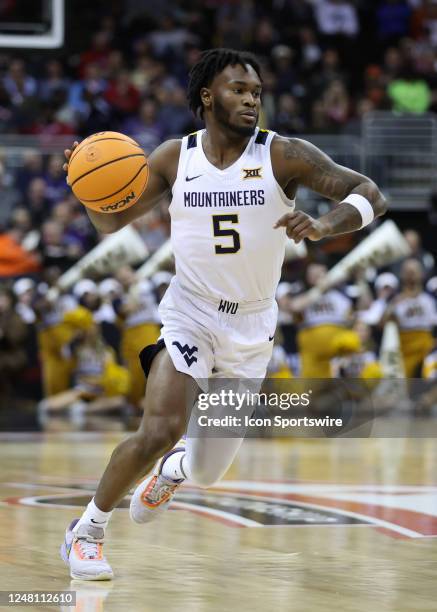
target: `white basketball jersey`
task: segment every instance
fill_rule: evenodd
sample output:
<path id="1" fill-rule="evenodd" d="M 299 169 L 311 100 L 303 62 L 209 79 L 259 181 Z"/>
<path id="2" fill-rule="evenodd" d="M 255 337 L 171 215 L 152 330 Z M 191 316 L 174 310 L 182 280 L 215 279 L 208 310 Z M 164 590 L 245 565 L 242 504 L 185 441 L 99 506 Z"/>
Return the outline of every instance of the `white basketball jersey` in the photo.
<path id="1" fill-rule="evenodd" d="M 275 132 L 257 129 L 239 159 L 226 169 L 220 170 L 208 161 L 202 147 L 203 130 L 184 137 L 182 142 L 177 175 L 173 188 L 173 196 L 169 211 L 171 216 L 171 241 L 176 263 L 176 276 L 181 286 L 194 293 L 218 300 L 222 298 L 237 302 L 252 302 L 273 298 L 280 278 L 286 239 L 285 228 L 272 229 L 274 224 L 283 214 L 294 209 L 294 201 L 287 198 L 275 179 L 271 165 L 270 146 Z"/>

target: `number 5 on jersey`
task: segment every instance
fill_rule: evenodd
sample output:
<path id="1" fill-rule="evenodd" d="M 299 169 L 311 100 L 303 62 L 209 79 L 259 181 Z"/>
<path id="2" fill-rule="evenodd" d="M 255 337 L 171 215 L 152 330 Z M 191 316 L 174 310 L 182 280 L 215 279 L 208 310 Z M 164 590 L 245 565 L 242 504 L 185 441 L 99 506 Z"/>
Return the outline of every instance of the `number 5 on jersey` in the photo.
<path id="1" fill-rule="evenodd" d="M 213 231 L 214 237 L 232 237 L 233 241 L 232 246 L 224 246 L 221 244 L 215 244 L 215 254 L 231 254 L 236 253 L 241 249 L 240 235 L 235 229 L 229 228 L 222 228 L 220 224 L 225 223 L 239 224 L 238 214 L 221 214 L 212 216 L 213 224 Z"/>

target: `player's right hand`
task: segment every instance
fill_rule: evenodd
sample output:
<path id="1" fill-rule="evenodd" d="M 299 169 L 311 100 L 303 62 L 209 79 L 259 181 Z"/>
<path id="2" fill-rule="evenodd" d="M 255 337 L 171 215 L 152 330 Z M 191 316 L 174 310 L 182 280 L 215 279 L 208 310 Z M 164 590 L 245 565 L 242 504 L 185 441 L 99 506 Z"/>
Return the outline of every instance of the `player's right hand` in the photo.
<path id="1" fill-rule="evenodd" d="M 64 155 L 67 161 L 63 164 L 63 169 L 67 174 L 68 170 L 68 163 L 72 153 L 78 145 L 78 141 L 74 141 L 73 145 L 72 145 L 71 149 L 65 149 L 64 151 Z M 67 184 L 69 184 L 68 180 L 68 176 L 67 175 L 66 180 Z"/>

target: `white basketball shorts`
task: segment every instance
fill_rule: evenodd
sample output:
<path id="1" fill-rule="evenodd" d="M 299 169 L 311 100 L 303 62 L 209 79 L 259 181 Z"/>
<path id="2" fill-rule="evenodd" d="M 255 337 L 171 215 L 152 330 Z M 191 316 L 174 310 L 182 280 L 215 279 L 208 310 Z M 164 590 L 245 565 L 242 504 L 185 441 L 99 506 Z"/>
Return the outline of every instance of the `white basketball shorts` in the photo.
<path id="1" fill-rule="evenodd" d="M 230 302 L 223 298 L 218 301 L 190 293 L 180 285 L 176 277 L 174 277 L 158 308 L 163 324 L 161 336 L 177 370 L 187 374 L 196 380 L 201 388 L 200 381 L 210 378 L 231 378 L 264 379 L 273 348 L 273 338 L 277 324 L 278 306 L 274 299 L 251 303 Z"/>

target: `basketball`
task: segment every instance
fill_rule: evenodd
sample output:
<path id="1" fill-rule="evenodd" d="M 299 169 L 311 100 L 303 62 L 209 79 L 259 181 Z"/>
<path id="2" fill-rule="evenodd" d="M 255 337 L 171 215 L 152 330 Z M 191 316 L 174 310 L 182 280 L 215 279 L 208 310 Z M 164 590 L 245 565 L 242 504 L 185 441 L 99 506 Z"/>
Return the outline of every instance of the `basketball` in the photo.
<path id="1" fill-rule="evenodd" d="M 71 155 L 68 166 L 68 181 L 75 195 L 82 204 L 88 208 L 103 213 L 113 213 L 123 211 L 134 205 L 141 195 L 146 187 L 149 173 L 146 156 L 140 146 L 131 138 L 121 133 L 108 131 L 94 134 L 83 140 Z"/>

